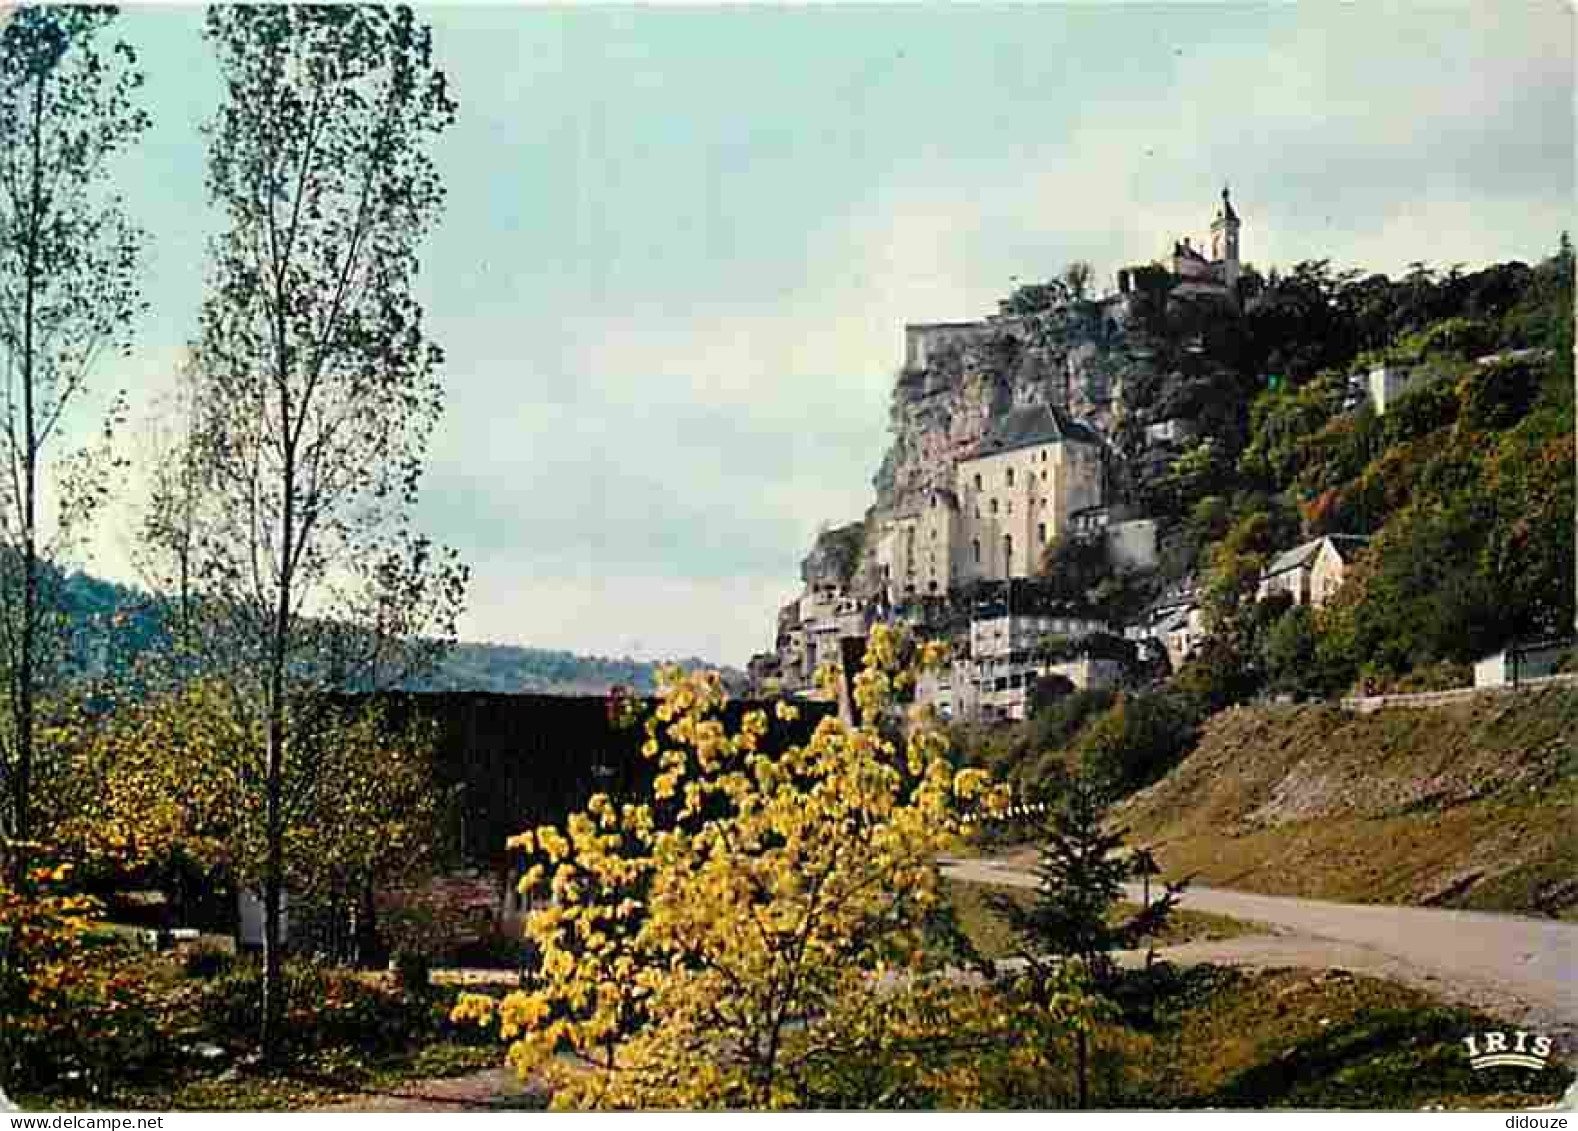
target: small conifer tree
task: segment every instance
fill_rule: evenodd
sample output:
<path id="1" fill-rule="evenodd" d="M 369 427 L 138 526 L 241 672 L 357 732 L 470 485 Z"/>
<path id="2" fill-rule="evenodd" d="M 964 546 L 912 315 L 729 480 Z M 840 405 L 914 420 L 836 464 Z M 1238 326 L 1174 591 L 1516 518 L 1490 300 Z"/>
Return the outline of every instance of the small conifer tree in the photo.
<path id="1" fill-rule="evenodd" d="M 1028 908 L 1003 896 L 990 901 L 993 910 L 1013 932 L 1034 993 L 1041 994 L 1067 981 L 1072 961 L 1089 989 L 1102 996 L 1113 989 L 1117 974 L 1113 951 L 1135 948 L 1164 929 L 1188 881 L 1166 883 L 1159 896 L 1125 919 L 1114 918 L 1115 906 L 1124 894 L 1124 882 L 1144 873 L 1149 853 L 1123 853 L 1126 830 L 1107 827 L 1108 795 L 1097 780 L 1086 774 L 1066 778 L 1057 802 L 1048 810 L 1037 867 L 1037 896 Z M 1089 1072 L 1088 1027 L 1075 1028 L 1078 1107 L 1089 1106 Z"/>

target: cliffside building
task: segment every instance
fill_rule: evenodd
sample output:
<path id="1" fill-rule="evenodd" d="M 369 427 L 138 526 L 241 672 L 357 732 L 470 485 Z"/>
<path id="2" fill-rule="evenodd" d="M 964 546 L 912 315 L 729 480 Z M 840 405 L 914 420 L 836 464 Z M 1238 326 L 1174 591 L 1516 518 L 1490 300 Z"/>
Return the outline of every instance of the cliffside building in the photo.
<path id="1" fill-rule="evenodd" d="M 983 618 L 958 606 L 974 585 L 1032 578 L 1048 545 L 1065 536 L 1104 540 L 1111 561 L 1127 569 L 1155 569 L 1159 555 L 1157 522 L 1115 507 L 1107 479 L 1111 452 L 1106 440 L 1122 423 L 1127 382 L 1155 380 L 1151 351 L 1127 332 L 1136 316 L 1153 314 L 1156 300 L 1201 298 L 1226 308 L 1238 306 L 1242 223 L 1225 187 L 1204 246 L 1176 239 L 1169 256 L 1118 271 L 1117 292 L 1078 301 L 1059 286 L 1044 286 L 1046 306 L 1034 295 L 1003 304 L 999 314 L 973 321 L 906 324 L 903 363 L 894 387 L 890 423 L 893 439 L 873 480 L 877 498 L 865 521 L 822 533 L 802 568 L 805 596 L 780 611 L 774 651 L 752 659 L 753 675 L 791 689 L 807 688 L 815 671 L 878 619 L 901 620 L 950 635 Z M 1009 655 L 980 655 L 933 681 L 927 696 L 961 716 L 1020 711 L 1027 687 L 1046 668 Z M 1202 613 L 1191 605 L 1159 611 L 1136 631 L 1180 662 L 1203 633 Z M 1172 417 L 1145 423 L 1148 458 L 1163 459 L 1198 432 L 1193 419 Z M 1107 677 L 1088 665 L 1069 675 L 1076 682 Z"/>
<path id="2" fill-rule="evenodd" d="M 1104 488 L 1102 441 L 1088 428 L 1071 420 L 1063 410 L 1047 405 L 1031 405 L 1012 410 L 979 445 L 955 464 L 953 490 L 934 488 L 925 493 L 919 504 L 896 514 L 881 527 L 875 552 L 888 602 L 895 605 L 917 597 L 941 595 L 974 582 L 1033 576 L 1044 547 L 1070 530 L 1073 514 L 1102 504 Z"/>

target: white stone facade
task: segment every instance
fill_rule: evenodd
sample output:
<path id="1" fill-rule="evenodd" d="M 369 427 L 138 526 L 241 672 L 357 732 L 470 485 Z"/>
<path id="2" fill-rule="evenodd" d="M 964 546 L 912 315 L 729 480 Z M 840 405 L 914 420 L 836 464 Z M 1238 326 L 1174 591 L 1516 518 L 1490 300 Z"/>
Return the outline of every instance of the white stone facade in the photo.
<path id="1" fill-rule="evenodd" d="M 918 508 L 887 519 L 877 534 L 876 556 L 890 603 L 899 604 L 916 597 L 939 596 L 970 583 L 1034 576 L 1047 545 L 1070 531 L 1072 514 L 1102 505 L 1104 489 L 1103 451 L 1095 436 L 1047 406 L 1029 406 L 1010 413 L 1006 438 L 990 442 L 955 464 L 953 491 L 929 490 Z"/>

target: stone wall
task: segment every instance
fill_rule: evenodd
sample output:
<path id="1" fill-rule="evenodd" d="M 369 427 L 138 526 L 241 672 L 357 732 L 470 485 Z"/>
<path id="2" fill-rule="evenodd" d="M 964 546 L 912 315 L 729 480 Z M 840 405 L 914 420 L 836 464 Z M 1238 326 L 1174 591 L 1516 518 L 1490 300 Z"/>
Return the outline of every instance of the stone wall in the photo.
<path id="1" fill-rule="evenodd" d="M 907 373 L 926 370 L 941 356 L 947 352 L 978 348 L 1009 332 L 1019 328 L 1020 319 L 993 319 L 966 322 L 914 323 L 905 325 L 905 353 L 904 368 Z"/>
<path id="2" fill-rule="evenodd" d="M 1461 688 L 1446 691 L 1361 697 L 1345 697 L 1339 701 L 1344 709 L 1364 714 L 1388 708 L 1432 708 L 1461 702 L 1483 695 L 1504 695 L 1562 686 L 1578 687 L 1578 672 L 1524 680 L 1515 685 L 1511 684 Z"/>

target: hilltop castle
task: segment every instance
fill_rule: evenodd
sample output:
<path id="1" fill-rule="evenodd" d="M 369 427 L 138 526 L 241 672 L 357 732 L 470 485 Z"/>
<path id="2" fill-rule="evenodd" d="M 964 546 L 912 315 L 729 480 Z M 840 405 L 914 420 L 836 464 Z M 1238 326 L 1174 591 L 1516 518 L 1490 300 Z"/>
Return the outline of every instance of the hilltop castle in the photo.
<path id="1" fill-rule="evenodd" d="M 1232 205 L 1228 188 L 1224 186 L 1219 207 L 1210 226 L 1209 259 L 1185 237 L 1175 243 L 1170 262 L 1174 286 L 1171 293 L 1178 297 L 1199 296 L 1221 297 L 1236 304 L 1238 283 L 1241 271 L 1240 256 L 1240 234 L 1241 222 Z M 1126 292 L 1126 277 L 1133 278 L 1132 269 L 1119 273 L 1119 293 Z"/>

